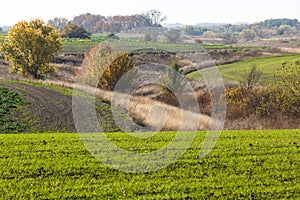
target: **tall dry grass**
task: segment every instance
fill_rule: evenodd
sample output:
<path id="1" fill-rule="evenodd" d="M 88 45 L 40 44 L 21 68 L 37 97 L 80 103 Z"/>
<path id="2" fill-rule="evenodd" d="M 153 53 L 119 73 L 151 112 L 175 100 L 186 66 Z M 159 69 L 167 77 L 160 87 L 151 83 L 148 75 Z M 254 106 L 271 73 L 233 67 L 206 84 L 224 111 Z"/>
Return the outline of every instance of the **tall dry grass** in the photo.
<path id="1" fill-rule="evenodd" d="M 117 108 L 128 112 L 129 115 L 133 118 L 135 122 L 152 127 L 156 130 L 181 131 L 206 130 L 211 126 L 212 120 L 209 116 L 204 115 L 195 113 L 185 110 L 157 101 L 150 99 L 146 97 L 137 96 L 133 96 L 126 94 L 124 94 L 97 89 L 88 86 L 78 85 L 73 85 L 73 89 L 84 92 L 90 95 L 94 95 L 97 97 L 109 102 L 112 102 L 113 106 Z"/>

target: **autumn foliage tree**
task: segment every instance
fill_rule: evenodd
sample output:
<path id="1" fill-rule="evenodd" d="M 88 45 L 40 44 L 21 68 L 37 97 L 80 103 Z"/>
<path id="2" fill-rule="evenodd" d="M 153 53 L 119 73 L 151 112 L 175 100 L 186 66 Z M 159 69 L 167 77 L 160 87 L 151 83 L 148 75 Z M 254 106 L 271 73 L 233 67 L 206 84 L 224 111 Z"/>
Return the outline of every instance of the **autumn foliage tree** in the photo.
<path id="1" fill-rule="evenodd" d="M 92 33 L 90 33 L 83 28 L 83 27 L 73 23 L 69 23 L 68 25 L 64 27 L 64 29 L 62 33 L 62 37 L 73 38 L 82 38 L 80 39 L 90 38 L 91 34 Z"/>
<path id="2" fill-rule="evenodd" d="M 104 44 L 97 45 L 93 47 L 89 54 L 87 54 L 83 62 L 81 71 L 79 72 L 80 80 L 85 83 L 91 86 L 107 90 L 113 90 L 115 86 L 124 74 L 125 74 L 129 71 L 134 68 L 133 60 L 129 56 L 129 55 L 123 52 L 119 51 L 112 51 L 111 47 L 106 43 L 102 43 Z"/>
<path id="3" fill-rule="evenodd" d="M 280 96 L 282 100 L 281 104 L 282 104 L 283 109 L 287 112 L 298 117 L 300 116 L 300 62 L 298 61 L 295 63 L 282 63 L 281 68 L 278 69 L 278 73 L 276 73 L 276 84 L 281 90 Z"/>
<path id="4" fill-rule="evenodd" d="M 55 68 L 49 64 L 51 60 L 53 60 L 55 56 L 61 48 L 62 43 L 60 37 L 55 28 L 51 26 L 47 25 L 40 19 L 36 19 L 28 22 L 24 21 L 17 23 L 8 33 L 8 39 L 4 43 L 2 49 L 4 53 L 5 60 L 9 63 L 10 67 L 9 71 L 18 73 L 26 76 L 31 75 L 37 79 L 43 78 L 43 74 L 55 71 Z"/>

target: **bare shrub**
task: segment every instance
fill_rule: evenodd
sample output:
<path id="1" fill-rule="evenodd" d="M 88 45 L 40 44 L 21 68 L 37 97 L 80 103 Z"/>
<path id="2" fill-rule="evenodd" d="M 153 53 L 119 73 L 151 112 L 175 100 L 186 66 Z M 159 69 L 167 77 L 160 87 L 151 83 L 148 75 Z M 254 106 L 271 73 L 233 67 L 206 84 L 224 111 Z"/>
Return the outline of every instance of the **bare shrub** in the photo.
<path id="1" fill-rule="evenodd" d="M 242 84 L 244 84 L 247 88 L 249 90 L 253 89 L 258 84 L 261 79 L 263 75 L 264 74 L 260 71 L 259 70 L 256 65 L 252 65 L 249 71 L 245 73 L 243 77 Z"/>

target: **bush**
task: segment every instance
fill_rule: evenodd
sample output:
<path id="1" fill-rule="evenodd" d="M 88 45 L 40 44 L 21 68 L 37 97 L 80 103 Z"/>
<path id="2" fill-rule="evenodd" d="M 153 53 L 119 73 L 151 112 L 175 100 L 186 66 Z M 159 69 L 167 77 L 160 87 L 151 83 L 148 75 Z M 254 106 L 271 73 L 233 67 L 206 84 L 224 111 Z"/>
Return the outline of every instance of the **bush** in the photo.
<path id="1" fill-rule="evenodd" d="M 89 54 L 86 55 L 82 65 L 82 69 L 80 73 L 83 82 L 91 86 L 95 86 L 102 89 L 109 90 L 113 90 L 115 86 L 121 77 L 129 71 L 134 68 L 133 60 L 126 53 L 122 52 L 113 52 L 111 48 L 107 43 L 102 43 L 104 44 L 97 45 L 93 47 Z"/>
<path id="2" fill-rule="evenodd" d="M 256 86 L 257 86 L 257 85 L 261 79 L 263 75 L 264 74 L 260 71 L 258 69 L 256 65 L 252 65 L 250 70 L 245 74 L 244 74 L 243 78 L 242 83 L 243 84 L 247 87 L 247 89 L 251 90 L 252 89 Z"/>
<path id="3" fill-rule="evenodd" d="M 279 112 L 283 112 L 282 105 L 281 103 L 283 99 L 279 95 L 281 91 L 279 88 L 273 87 L 256 87 L 251 89 L 251 90 L 243 86 L 232 88 L 227 88 L 226 92 L 226 96 L 228 105 L 227 112 L 227 116 L 230 118 L 238 118 L 247 117 L 254 114 L 264 117 L 271 117 L 275 114 Z"/>
<path id="4" fill-rule="evenodd" d="M 71 23 L 69 23 L 64 29 L 62 33 L 62 37 L 73 38 L 78 38 L 83 39 L 90 38 L 91 35 L 92 34 L 87 31 L 81 26 Z"/>
<path id="5" fill-rule="evenodd" d="M 299 61 L 297 61 L 293 64 L 282 63 L 282 65 L 280 69 L 278 69 L 278 73 L 276 73 L 275 78 L 276 76 L 276 80 L 275 84 L 281 89 L 280 97 L 282 100 L 281 104 L 285 112 L 299 117 L 300 115 L 300 68 Z"/>
<path id="6" fill-rule="evenodd" d="M 112 33 L 108 34 L 106 38 L 109 39 L 119 40 L 119 37 L 116 35 Z"/>

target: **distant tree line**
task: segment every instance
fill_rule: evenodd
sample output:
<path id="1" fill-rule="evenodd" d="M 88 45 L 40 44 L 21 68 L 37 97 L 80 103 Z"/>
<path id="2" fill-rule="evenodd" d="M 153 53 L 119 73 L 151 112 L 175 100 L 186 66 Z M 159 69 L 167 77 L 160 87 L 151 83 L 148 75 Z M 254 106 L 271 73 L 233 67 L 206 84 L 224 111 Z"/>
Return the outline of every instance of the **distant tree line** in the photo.
<path id="1" fill-rule="evenodd" d="M 107 17 L 99 15 L 94 15 L 89 13 L 80 15 L 75 17 L 72 22 L 82 27 L 91 33 L 115 33 L 126 32 L 130 30 L 149 27 L 161 27 L 161 23 L 167 18 L 161 14 L 162 12 L 155 10 L 151 10 L 145 13 L 127 16 L 111 16 Z"/>
<path id="2" fill-rule="evenodd" d="M 239 40 L 247 41 L 255 39 L 260 39 L 273 37 L 278 36 L 283 36 L 290 37 L 300 34 L 300 22 L 296 19 L 270 19 L 262 22 L 251 24 L 239 24 L 241 25 L 231 24 L 217 25 L 208 28 L 200 26 L 192 26 L 188 25 L 183 27 L 183 30 L 186 35 L 198 36 L 202 36 L 208 38 L 222 38 L 228 44 L 233 43 Z"/>
<path id="3" fill-rule="evenodd" d="M 94 33 L 115 33 L 126 32 L 138 29 L 162 27 L 161 23 L 165 21 L 166 19 L 162 12 L 155 10 L 151 10 L 147 12 L 140 14 L 125 16 L 111 16 L 107 17 L 100 15 L 94 15 L 89 13 L 76 16 L 71 22 L 64 18 L 55 18 L 47 22 L 62 33 L 63 37 L 72 37 L 87 38 Z M 269 19 L 262 22 L 251 24 L 232 24 L 214 25 L 209 27 L 193 25 L 187 25 L 182 28 L 177 28 L 175 29 L 180 30 L 186 35 L 197 36 L 201 36 L 205 38 L 222 38 L 225 44 L 231 44 L 240 40 L 245 41 L 281 36 L 290 37 L 300 34 L 300 22 L 296 19 Z M 150 40 L 155 41 L 157 37 L 157 33 L 153 32 L 145 38 L 146 42 Z"/>
<path id="4" fill-rule="evenodd" d="M 115 33 L 126 32 L 131 30 L 138 29 L 158 27 L 162 27 L 161 23 L 166 20 L 166 18 L 161 11 L 153 10 L 149 10 L 148 12 L 141 14 L 132 15 L 128 16 L 113 16 L 107 17 L 99 15 L 95 15 L 88 13 L 77 16 L 71 21 L 65 18 L 56 17 L 52 19 L 48 20 L 48 24 L 52 26 L 62 33 L 62 37 L 77 38 L 88 38 L 94 33 Z"/>

